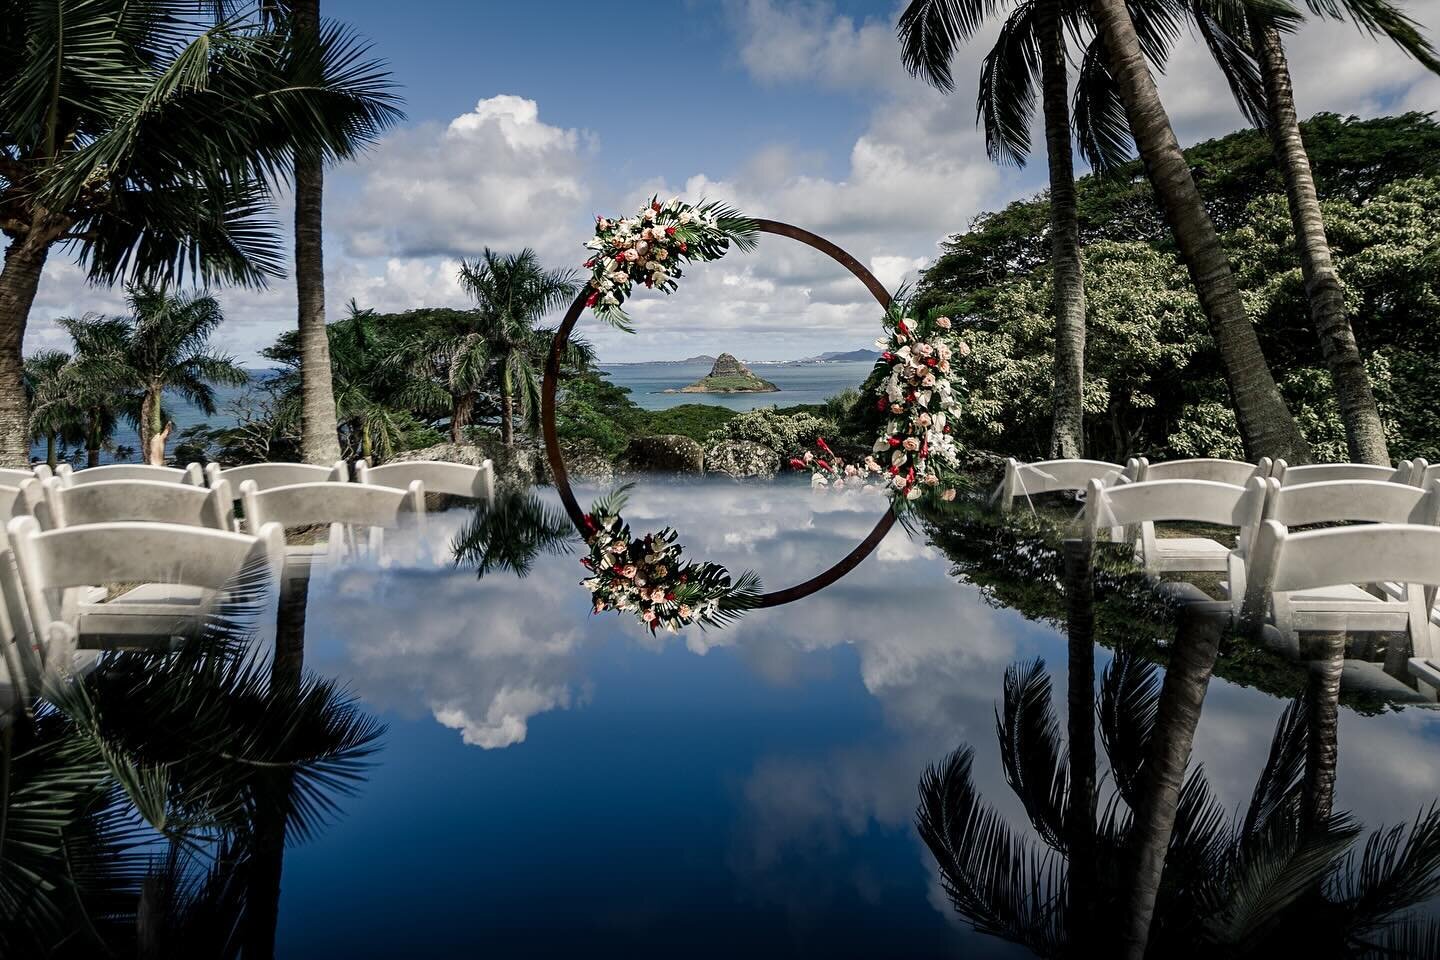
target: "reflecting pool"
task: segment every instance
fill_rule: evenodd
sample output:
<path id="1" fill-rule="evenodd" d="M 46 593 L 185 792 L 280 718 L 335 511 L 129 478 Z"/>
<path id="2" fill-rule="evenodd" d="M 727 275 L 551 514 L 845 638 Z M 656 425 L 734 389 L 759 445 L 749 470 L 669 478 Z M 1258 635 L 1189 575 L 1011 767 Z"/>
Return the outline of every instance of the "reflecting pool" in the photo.
<path id="1" fill-rule="evenodd" d="M 727 628 L 654 634 L 626 616 L 592 616 L 578 554 L 537 550 L 526 575 L 456 563 L 452 544 L 472 519 L 469 509 L 430 514 L 425 532 L 391 543 L 387 562 L 316 573 L 305 612 L 305 666 L 345 684 L 389 729 L 364 781 L 328 827 L 285 851 L 276 942 L 278 956 L 398 957 L 630 955 L 1024 956 L 1023 949 L 974 931 L 955 914 L 915 822 L 921 776 L 963 743 L 973 748 L 974 786 L 1018 834 L 1029 830 L 1026 810 L 1008 786 L 995 730 L 1005 668 L 1038 656 L 1051 679 L 1060 730 L 1066 725 L 1067 637 L 1050 611 L 1005 607 L 1005 597 L 1059 591 L 1049 572 L 1026 571 L 1020 546 L 997 539 L 990 566 L 1012 571 L 1007 593 L 933 531 L 896 527 L 862 566 L 819 595 L 788 606 L 751 612 Z M 691 557 L 758 572 L 768 590 L 806 579 L 828 566 L 870 531 L 883 505 L 877 497 L 815 495 L 799 484 L 653 483 L 635 487 L 625 516 L 637 531 L 673 524 Z M 1440 766 L 1428 761 L 1440 740 L 1440 717 L 1427 708 L 1341 709 L 1335 805 L 1368 829 L 1411 821 L 1440 794 Z M 1223 654 L 1196 730 L 1193 757 L 1227 815 L 1242 816 L 1271 750 L 1272 733 L 1289 700 L 1275 694 L 1305 684 L 1303 667 L 1287 680 L 1258 682 L 1225 667 Z M 1096 616 L 1095 676 L 1111 664 L 1114 621 Z M 1101 752 L 1100 807 L 1111 790 Z"/>

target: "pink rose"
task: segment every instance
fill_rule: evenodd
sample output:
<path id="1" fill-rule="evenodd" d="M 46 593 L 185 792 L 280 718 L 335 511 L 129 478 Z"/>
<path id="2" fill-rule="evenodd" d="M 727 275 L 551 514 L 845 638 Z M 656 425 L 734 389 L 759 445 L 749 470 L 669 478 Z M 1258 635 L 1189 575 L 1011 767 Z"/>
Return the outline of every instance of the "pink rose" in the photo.
<path id="1" fill-rule="evenodd" d="M 913 437 L 909 437 L 904 440 L 902 445 L 906 451 L 913 452 L 918 451 L 920 446 L 919 441 Z"/>
<path id="2" fill-rule="evenodd" d="M 947 316 L 936 317 L 934 322 L 936 326 L 942 329 L 950 329 L 952 325 L 950 318 Z"/>
<path id="3" fill-rule="evenodd" d="M 969 355 L 971 351 L 969 345 L 963 341 L 958 342 L 958 351 L 961 357 L 964 357 Z"/>
<path id="4" fill-rule="evenodd" d="M 947 502 L 954 501 L 956 497 L 956 490 L 952 488 L 945 490 L 941 495 L 941 499 Z"/>

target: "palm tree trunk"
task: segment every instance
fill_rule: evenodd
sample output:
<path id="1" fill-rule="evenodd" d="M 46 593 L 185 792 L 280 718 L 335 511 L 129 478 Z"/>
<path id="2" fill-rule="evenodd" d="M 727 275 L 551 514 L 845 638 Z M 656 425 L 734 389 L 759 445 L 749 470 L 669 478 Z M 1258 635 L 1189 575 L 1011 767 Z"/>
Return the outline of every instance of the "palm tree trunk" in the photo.
<path id="1" fill-rule="evenodd" d="M 304 153 L 297 156 L 295 164 L 295 272 L 298 301 L 298 325 L 300 340 L 302 399 L 301 416 L 301 435 L 302 457 L 306 463 L 325 465 L 335 463 L 341 456 L 326 323 L 323 254 L 323 164 L 321 156 Z M 301 43 L 314 44 L 319 36 L 319 0 L 291 0 L 292 29 Z"/>
<path id="2" fill-rule="evenodd" d="M 3 268 L 0 272 L 0 466 L 24 468 L 29 464 L 29 416 L 23 377 L 23 342 L 26 325 L 48 254 L 48 244 L 37 245 L 24 240 L 12 241 L 6 249 Z"/>
<path id="3" fill-rule="evenodd" d="M 451 442 L 458 444 L 463 442 L 463 429 L 470 424 L 473 416 L 473 394 L 467 392 L 453 398 L 450 430 Z"/>
<path id="4" fill-rule="evenodd" d="M 1178 801 L 1204 700 L 1217 655 L 1222 626 L 1216 617 L 1191 609 L 1182 609 L 1159 701 L 1155 729 L 1145 766 L 1138 810 L 1134 811 L 1131 845 L 1136 860 L 1122 914 L 1124 955 L 1131 960 L 1143 960 L 1177 810 Z"/>
<path id="5" fill-rule="evenodd" d="M 1303 813 L 1306 825 L 1311 827 L 1328 819 L 1332 813 L 1338 756 L 1338 731 L 1340 684 L 1345 652 L 1345 634 L 1331 633 L 1313 638 L 1317 658 L 1308 664 L 1307 695 L 1308 731 L 1303 792 Z"/>
<path id="6" fill-rule="evenodd" d="M 58 463 L 56 446 L 57 440 L 56 432 L 52 431 L 47 433 L 46 438 L 46 464 L 53 472 Z"/>
<path id="7" fill-rule="evenodd" d="M 1285 187 L 1312 322 L 1332 378 L 1352 462 L 1391 465 L 1382 423 L 1369 380 L 1345 307 L 1344 295 L 1326 235 L 1324 221 L 1297 116 L 1288 65 L 1279 31 L 1274 26 L 1251 20 L 1252 43 L 1257 51 L 1265 87 L 1271 138 Z"/>
<path id="8" fill-rule="evenodd" d="M 1050 453 L 1051 458 L 1078 458 L 1083 456 L 1083 388 L 1086 327 L 1085 300 L 1071 140 L 1066 59 L 1062 22 L 1058 0 L 1049 0 L 1039 8 L 1038 32 L 1042 70 L 1042 104 L 1045 126 L 1050 189 L 1051 246 L 1055 326 Z"/>
<path id="9" fill-rule="evenodd" d="M 87 432 L 87 467 L 95 467 L 99 465 L 100 461 L 101 433 L 101 418 L 98 411 L 91 411 Z M 144 449 L 141 457 L 145 456 Z"/>
<path id="10" fill-rule="evenodd" d="M 512 383 L 510 373 L 510 358 L 507 354 L 502 360 L 500 384 L 501 402 L 501 435 L 502 445 L 506 447 L 513 447 L 513 431 L 514 403 L 512 393 Z"/>
<path id="11" fill-rule="evenodd" d="M 1063 542 L 1068 644 L 1068 684 L 1067 691 L 1070 794 L 1066 826 L 1068 854 L 1068 890 L 1070 899 L 1066 912 L 1069 924 L 1069 946 L 1078 955 L 1085 955 L 1093 943 L 1092 924 L 1096 878 L 1095 847 L 1096 776 L 1094 626 L 1092 545 L 1077 538 Z"/>
<path id="12" fill-rule="evenodd" d="M 1222 359 L 1240 433 L 1247 455 L 1252 459 L 1267 455 L 1296 463 L 1311 462 L 1312 453 L 1283 400 L 1245 310 L 1237 282 L 1178 142 L 1142 52 L 1125 0 L 1089 0 L 1097 31 L 1104 37 L 1109 67 L 1114 77 L 1150 181 L 1192 279 Z"/>
<path id="13" fill-rule="evenodd" d="M 152 463 L 151 450 L 152 439 L 162 429 L 159 391 L 152 385 L 146 389 L 142 402 L 139 426 L 140 453 L 141 463 Z"/>

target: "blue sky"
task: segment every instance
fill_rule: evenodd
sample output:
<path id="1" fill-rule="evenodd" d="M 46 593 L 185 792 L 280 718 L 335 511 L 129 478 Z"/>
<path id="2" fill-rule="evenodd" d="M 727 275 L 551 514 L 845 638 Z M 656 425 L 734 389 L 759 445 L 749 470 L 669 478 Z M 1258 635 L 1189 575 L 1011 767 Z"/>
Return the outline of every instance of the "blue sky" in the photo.
<path id="1" fill-rule="evenodd" d="M 409 118 L 360 159 L 328 175 L 326 240 L 329 310 L 338 317 L 349 299 L 384 311 L 465 302 L 453 279 L 458 262 L 483 250 L 532 246 L 553 266 L 577 266 L 593 214 L 630 212 L 653 191 L 730 201 L 750 213 L 795 222 L 837 241 L 893 288 L 915 278 L 946 234 L 964 229 L 972 216 L 1041 189 L 1043 165 L 1002 169 L 988 162 L 974 122 L 972 85 L 993 27 L 960 53 L 955 69 L 961 91 L 945 98 L 900 70 L 893 28 L 902 4 L 829 0 L 680 0 L 641 7 L 547 0 L 518 4 L 448 0 L 329 0 L 324 11 L 351 24 L 391 66 Z M 756 254 L 736 254 L 688 273 L 677 295 L 636 299 L 637 334 L 629 337 L 586 324 L 603 360 L 665 359 L 726 350 L 748 359 L 783 359 L 866 345 L 877 332 L 875 304 L 840 268 L 784 240 L 767 239 Z M 1372 115 L 1403 109 L 1440 109 L 1440 80 L 1344 24 L 1307 24 L 1289 45 L 1300 109 Z M 1234 130 L 1242 122 L 1201 46 L 1182 38 L 1160 88 L 1184 143 Z M 248 363 L 295 319 L 293 285 L 287 278 L 265 291 L 218 290 L 227 312 L 223 346 Z M 26 344 L 66 346 L 56 316 L 122 310 L 120 291 L 86 287 L 77 268 L 59 259 L 48 268 Z M 1423 23 L 1440 24 L 1440 0 L 1419 0 L 1406 8 Z M 291 212 L 282 195 L 276 217 L 284 224 Z"/>

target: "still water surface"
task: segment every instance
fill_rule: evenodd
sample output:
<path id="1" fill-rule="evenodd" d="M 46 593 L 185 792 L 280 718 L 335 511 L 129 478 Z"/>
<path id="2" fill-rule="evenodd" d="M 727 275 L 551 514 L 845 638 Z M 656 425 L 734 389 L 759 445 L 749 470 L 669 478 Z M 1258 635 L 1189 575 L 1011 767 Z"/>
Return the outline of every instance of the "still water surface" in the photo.
<path id="1" fill-rule="evenodd" d="M 432 514 L 424 542 L 396 551 L 419 562 L 321 573 L 310 586 L 306 666 L 344 681 L 390 728 L 373 769 L 336 824 L 286 853 L 277 947 L 280 956 L 426 957 L 615 955 L 897 957 L 1022 955 L 956 921 L 913 822 L 921 773 L 964 741 L 975 747 L 974 774 L 983 794 L 1018 831 L 1027 829 L 1024 812 L 1004 783 L 994 729 L 1003 672 L 1015 660 L 1043 656 L 1055 682 L 1063 724 L 1066 638 L 1053 626 L 994 605 L 935 548 L 897 526 L 864 565 L 806 602 L 752 613 L 728 629 L 653 636 L 627 617 L 591 615 L 576 556 L 540 556 L 527 577 L 454 568 L 447 545 L 467 513 Z M 636 489 L 625 515 L 636 531 L 673 523 L 692 556 L 759 572 L 770 590 L 811 576 L 852 547 L 878 518 L 878 499 L 817 497 L 799 485 L 651 484 Z M 1349 809 L 1370 828 L 1409 820 L 1440 793 L 1440 766 L 1428 761 L 1440 739 L 1440 716 L 1412 708 L 1368 717 L 1342 710 L 1337 809 Z M 1193 753 L 1227 809 L 1247 801 L 1285 701 L 1217 678 L 1210 686 Z M 1112 654 L 1097 645 L 1100 668 Z"/>

